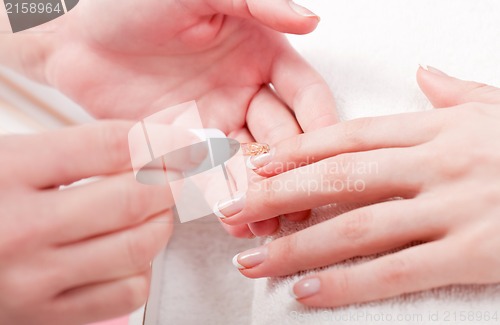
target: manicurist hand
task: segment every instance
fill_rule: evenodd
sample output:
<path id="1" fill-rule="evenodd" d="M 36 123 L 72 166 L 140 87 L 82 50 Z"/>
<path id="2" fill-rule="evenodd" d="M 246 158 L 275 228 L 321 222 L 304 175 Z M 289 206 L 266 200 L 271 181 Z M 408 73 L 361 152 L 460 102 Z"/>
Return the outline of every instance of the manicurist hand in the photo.
<path id="1" fill-rule="evenodd" d="M 283 214 L 338 202 L 364 202 L 368 205 L 247 252 L 240 253 L 234 260 L 243 275 L 253 278 L 284 275 L 337 263 L 350 258 L 386 252 L 413 242 L 424 243 L 347 268 L 338 268 L 309 275 L 294 285 L 293 292 L 299 302 L 310 306 L 331 307 L 380 299 L 453 284 L 483 284 L 500 282 L 500 240 L 498 235 L 500 224 L 500 89 L 476 83 L 455 79 L 433 68 L 418 70 L 418 82 L 426 95 L 438 110 L 349 121 L 287 140 L 277 145 L 274 153 L 254 159 L 257 173 L 271 177 L 257 183 L 239 200 L 221 211 L 226 217 L 223 222 L 232 225 L 257 221 Z M 308 165 L 283 172 L 284 167 L 302 164 Z"/>
<path id="2" fill-rule="evenodd" d="M 30 62 L 18 63 L 24 73 L 59 89 L 98 117 L 136 119 L 169 106 L 194 99 L 200 107 L 204 126 L 219 128 L 231 137 L 245 142 L 254 140 L 271 144 L 298 134 L 336 123 L 334 101 L 326 83 L 291 46 L 282 32 L 302 34 L 314 31 L 320 19 L 308 10 L 288 0 L 269 1 L 249 0 L 186 0 L 146 1 L 82 0 L 75 9 L 53 22 L 54 33 L 22 34 L 41 50 L 21 48 Z M 261 236 L 276 231 L 278 223 L 276 218 L 254 226 L 253 231 Z M 247 237 L 253 234 L 245 224 L 231 229 L 231 233 L 239 237 Z"/>
<path id="3" fill-rule="evenodd" d="M 144 303 L 148 294 L 150 274 L 150 262 L 158 251 L 166 245 L 172 231 L 171 210 L 173 203 L 169 189 L 165 186 L 142 185 L 135 180 L 131 168 L 127 133 L 132 125 L 124 122 L 106 122 L 36 135 L 0 137 L 0 258 L 0 324 L 82 324 L 109 318 L 131 312 Z M 59 190 L 59 186 L 93 176 L 99 177 L 93 182 Z M 166 139 L 173 139 L 172 134 L 165 133 Z"/>

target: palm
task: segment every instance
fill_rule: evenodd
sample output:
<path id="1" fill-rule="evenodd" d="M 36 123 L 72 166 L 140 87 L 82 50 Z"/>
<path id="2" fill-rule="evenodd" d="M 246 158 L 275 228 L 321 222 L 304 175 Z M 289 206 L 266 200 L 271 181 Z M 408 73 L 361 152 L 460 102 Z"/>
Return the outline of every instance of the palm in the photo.
<path id="1" fill-rule="evenodd" d="M 178 13 L 183 24 L 172 24 L 149 20 L 147 26 L 139 24 L 135 27 L 119 19 L 96 24 L 95 14 L 89 1 L 74 15 L 63 21 L 67 31 L 62 34 L 64 41 L 53 58 L 54 66 L 51 80 L 60 89 L 81 104 L 97 117 L 138 119 L 158 110 L 180 102 L 196 99 L 201 109 L 206 126 L 219 128 L 228 133 L 244 128 L 247 110 L 253 98 L 263 85 L 272 82 L 271 70 L 274 58 L 284 51 L 292 51 L 284 35 L 267 28 L 252 20 L 216 15 L 206 18 L 197 16 L 185 10 Z M 76 27 L 90 27 L 86 33 L 75 36 Z M 157 26 L 162 35 L 151 34 L 150 26 Z M 112 23 L 119 28 L 109 28 Z M 86 24 L 87 18 L 93 24 Z M 161 35 L 162 42 L 157 42 Z"/>
<path id="2" fill-rule="evenodd" d="M 269 81 L 269 76 L 256 71 L 264 71 L 277 48 L 277 43 L 265 48 L 266 40 L 256 39 L 251 43 L 244 43 L 247 34 L 261 29 L 257 26 L 246 26 L 245 30 L 231 37 L 224 40 L 219 44 L 208 50 L 182 57 L 152 53 L 148 55 L 138 55 L 120 52 L 113 52 L 106 49 L 97 55 L 98 50 L 91 45 L 85 44 L 85 52 L 79 52 L 78 57 L 70 54 L 75 45 L 70 43 L 59 51 L 58 65 L 71 67 L 67 69 L 58 69 L 55 76 L 57 86 L 98 117 L 114 117 L 135 119 L 173 104 L 194 99 L 210 113 L 203 116 L 219 125 L 212 125 L 229 131 L 243 127 L 246 109 L 251 98 L 259 89 L 261 85 Z M 251 49 L 266 48 L 260 51 L 260 61 L 251 56 Z M 284 43 L 283 37 L 276 35 L 269 35 Z M 224 104 L 229 105 L 232 113 L 228 115 Z M 240 46 L 231 46 L 231 42 L 244 44 Z M 266 31 L 267 35 L 275 33 Z"/>

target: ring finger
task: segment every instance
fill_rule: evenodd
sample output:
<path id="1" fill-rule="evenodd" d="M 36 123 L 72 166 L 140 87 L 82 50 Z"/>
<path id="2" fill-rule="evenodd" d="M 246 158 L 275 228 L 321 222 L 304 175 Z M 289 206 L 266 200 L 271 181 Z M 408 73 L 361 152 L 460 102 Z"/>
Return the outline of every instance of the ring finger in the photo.
<path id="1" fill-rule="evenodd" d="M 445 228 L 443 224 L 436 221 L 433 217 L 438 212 L 431 207 L 431 203 L 418 199 L 389 201 L 357 209 L 291 235 L 280 238 L 266 245 L 238 255 L 236 259 L 243 274 L 248 277 L 281 276 L 292 274 L 301 271 L 334 264 L 356 256 L 365 256 L 385 252 L 389 250 L 401 247 L 411 242 L 432 240 L 442 235 Z"/>
<path id="2" fill-rule="evenodd" d="M 65 264 L 68 271 L 67 283 L 60 283 L 65 287 L 78 287 L 94 283 L 111 281 L 148 270 L 151 262 L 157 253 L 167 244 L 173 229 L 172 215 L 170 211 L 156 216 L 136 227 L 70 245 L 60 247 L 58 252 L 61 264 Z"/>

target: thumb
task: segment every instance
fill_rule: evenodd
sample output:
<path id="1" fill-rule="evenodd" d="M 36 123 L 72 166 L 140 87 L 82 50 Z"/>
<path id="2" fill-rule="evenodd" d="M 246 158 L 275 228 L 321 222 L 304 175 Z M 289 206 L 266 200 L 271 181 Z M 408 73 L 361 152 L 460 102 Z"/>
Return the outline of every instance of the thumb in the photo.
<path id="1" fill-rule="evenodd" d="M 206 0 L 208 5 L 217 13 L 222 13 L 228 15 L 236 16 L 244 18 L 252 18 L 273 29 L 280 32 L 296 34 L 306 34 L 312 32 L 318 25 L 320 18 L 310 10 L 290 0 Z"/>
<path id="2" fill-rule="evenodd" d="M 500 89 L 487 85 L 470 81 L 465 81 L 452 77 L 437 69 L 429 66 L 421 66 L 417 73 L 417 81 L 422 91 L 428 98 L 435 108 L 441 108 L 455 106 L 471 102 L 480 102 L 490 104 L 500 104 Z"/>

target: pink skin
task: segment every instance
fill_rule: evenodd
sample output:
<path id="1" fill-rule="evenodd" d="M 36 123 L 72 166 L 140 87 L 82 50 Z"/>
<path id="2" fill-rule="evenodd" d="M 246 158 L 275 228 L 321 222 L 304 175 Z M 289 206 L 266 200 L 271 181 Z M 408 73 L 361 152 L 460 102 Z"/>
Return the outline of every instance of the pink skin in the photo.
<path id="1" fill-rule="evenodd" d="M 432 111 L 362 119 L 342 123 L 286 140 L 277 145 L 273 159 L 265 169 L 257 170 L 260 174 L 273 177 L 262 180 L 258 188 L 268 191 L 248 191 L 244 210 L 222 221 L 231 225 L 259 221 L 284 213 L 312 208 L 333 202 L 364 202 L 368 205 L 296 233 L 273 241 L 264 249 L 251 251 L 251 258 L 246 258 L 246 253 L 239 254 L 237 260 L 243 267 L 242 274 L 251 278 L 288 275 L 296 272 L 334 264 L 355 256 L 366 256 L 398 248 L 417 240 L 425 243 L 359 265 L 322 272 L 308 276 L 294 286 L 293 291 L 299 302 L 309 306 L 332 307 L 381 299 L 453 284 L 484 284 L 500 282 L 500 254 L 500 240 L 498 234 L 500 227 L 500 89 L 450 77 L 435 69 L 418 69 L 418 81 L 423 91 L 437 109 Z M 349 178 L 360 180 L 367 186 L 362 191 L 326 190 L 306 194 L 299 190 L 273 191 L 265 182 L 284 183 L 316 180 L 328 186 L 339 180 L 346 182 Z M 325 168 L 348 163 L 377 163 L 376 172 L 358 175 L 349 172 L 325 173 Z M 309 161 L 310 165 L 281 173 L 273 170 L 279 163 L 288 161 L 301 162 Z M 391 196 L 404 199 L 387 201 Z M 332 139 L 329 143 L 320 139 Z"/>
<path id="2" fill-rule="evenodd" d="M 131 171 L 128 143 L 128 132 L 132 125 L 127 122 L 108 122 L 28 136 L 6 136 L 0 138 L 0 197 L 0 289 L 0 324 L 83 324 L 118 316 L 135 310 L 145 302 L 149 289 L 150 261 L 166 244 L 172 231 L 171 210 L 173 200 L 167 187 L 141 185 L 136 181 Z M 59 191 L 59 186 L 92 176 L 100 176 L 99 181 Z"/>
<path id="3" fill-rule="evenodd" d="M 333 124 L 337 121 L 334 100 L 324 80 L 294 50 L 281 32 L 304 34 L 313 31 L 320 20 L 308 11 L 289 4 L 287 0 L 270 1 L 242 0 L 166 0 L 120 1 L 119 6 L 115 0 L 88 1 L 81 1 L 75 9 L 52 23 L 53 33 L 23 34 L 16 40 L 38 46 L 37 50 L 21 43 L 22 50 L 30 60 L 12 65 L 41 82 L 45 82 L 59 89 L 99 118 L 116 118 L 137 119 L 171 105 L 195 99 L 200 107 L 205 126 L 219 128 L 232 137 L 242 141 L 257 141 L 272 144 L 307 131 Z M 278 226 L 278 219 L 258 225 L 226 227 L 230 233 L 238 237 L 252 236 L 251 228 L 258 235 L 271 234 Z M 0 43 L 10 49 L 6 41 L 14 42 L 10 34 L 0 35 Z M 277 94 L 269 88 L 270 82 L 274 85 Z"/>

